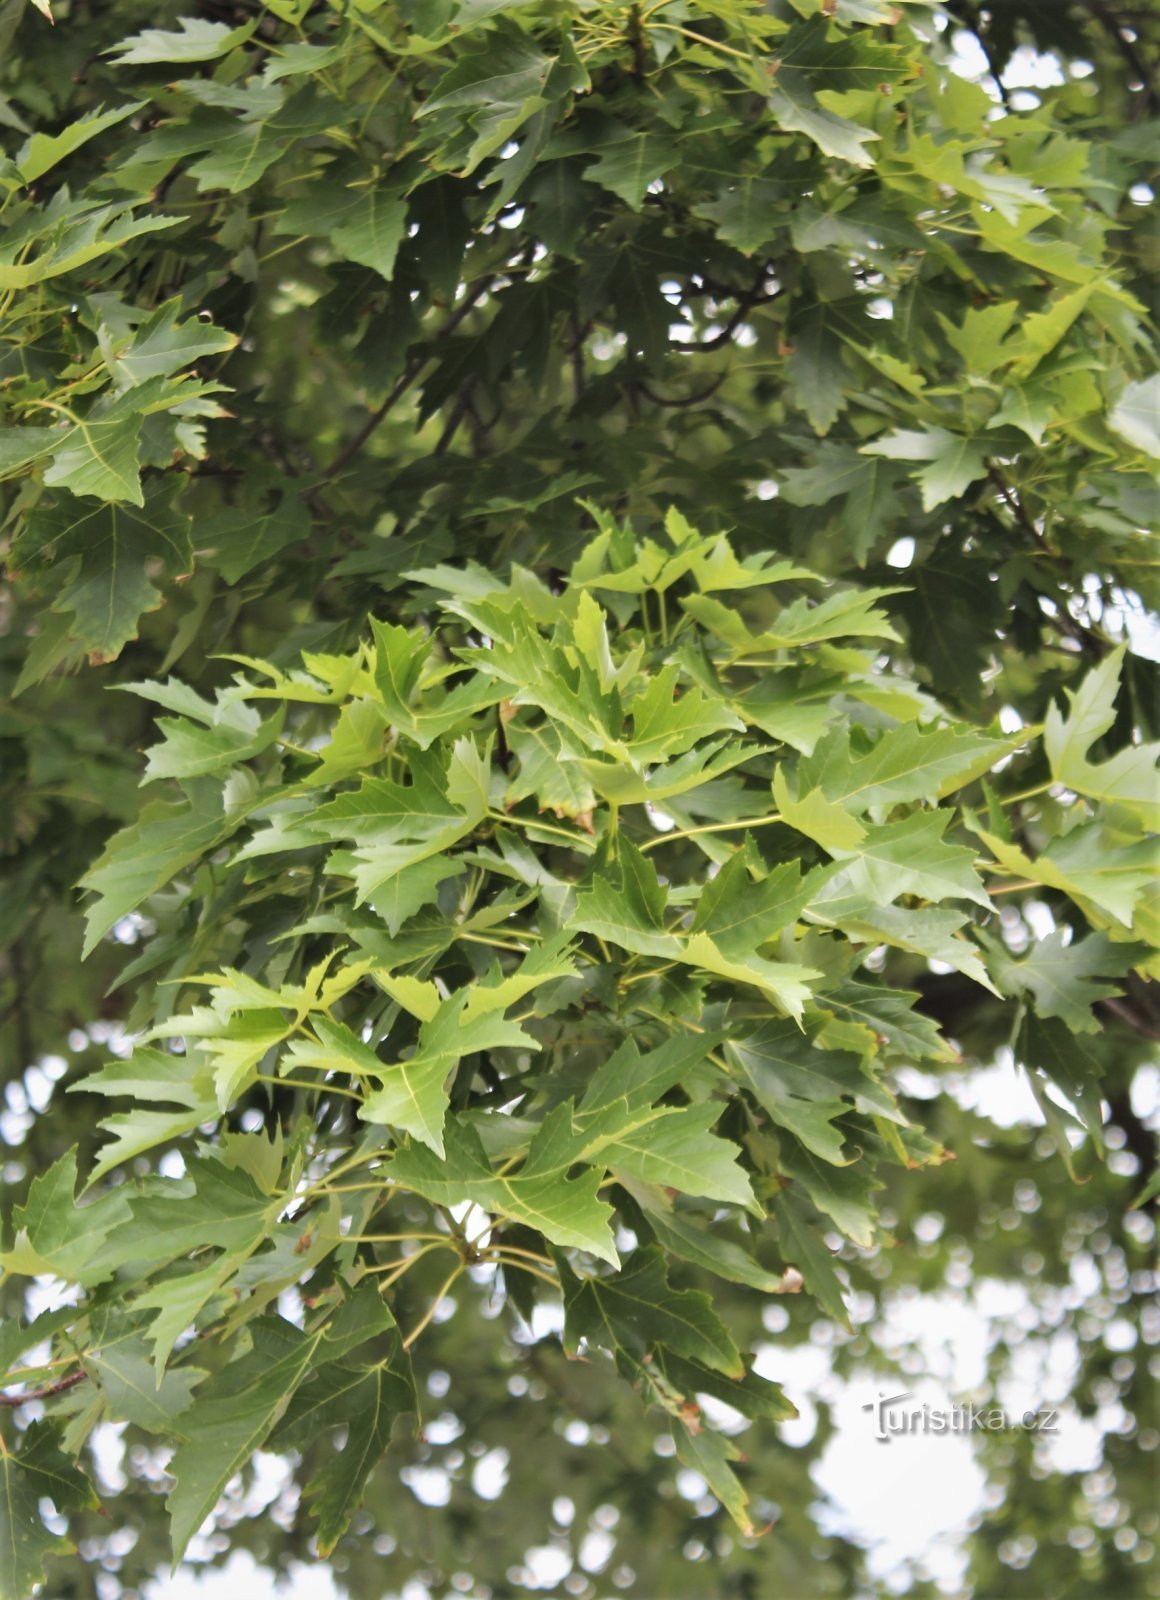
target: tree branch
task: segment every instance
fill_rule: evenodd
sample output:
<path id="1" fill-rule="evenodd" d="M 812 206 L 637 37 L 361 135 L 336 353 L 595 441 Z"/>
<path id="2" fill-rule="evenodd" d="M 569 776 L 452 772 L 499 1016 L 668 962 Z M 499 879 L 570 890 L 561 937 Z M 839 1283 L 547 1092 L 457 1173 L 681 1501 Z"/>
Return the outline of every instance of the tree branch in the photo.
<path id="1" fill-rule="evenodd" d="M 352 461 L 402 397 L 412 386 L 430 359 L 430 348 L 409 363 L 384 400 L 354 437 L 322 471 L 321 480 L 325 482 L 334 478 Z M 433 334 L 430 343 L 439 343 L 453 333 L 493 285 L 497 275 L 489 274 L 475 287 L 442 327 Z"/>
<path id="2" fill-rule="evenodd" d="M 1154 86 L 1154 74 L 1137 49 L 1134 41 L 1127 36 L 1119 20 L 1105 0 L 1088 0 L 1089 8 L 1117 49 L 1134 77 L 1143 87 L 1143 94 L 1136 112 L 1137 116 L 1156 112 L 1160 104 Z"/>
<path id="3" fill-rule="evenodd" d="M 0 1407 L 16 1408 L 35 1401 L 42 1401 L 72 1389 L 87 1380 L 88 1374 L 83 1371 L 78 1371 L 39 1389 L 19 1395 L 0 1394 Z"/>
<path id="4" fill-rule="evenodd" d="M 1059 553 L 1053 550 L 1031 516 L 1021 498 L 992 462 L 987 463 L 988 476 L 1016 523 L 1031 539 L 1043 554 L 1054 560 L 1059 560 Z M 1074 641 L 1089 660 L 1101 660 L 1106 652 L 1106 644 L 1096 634 L 1074 619 L 1062 605 L 1054 618 L 1044 613 L 1046 621 L 1055 626 L 1060 633 Z"/>

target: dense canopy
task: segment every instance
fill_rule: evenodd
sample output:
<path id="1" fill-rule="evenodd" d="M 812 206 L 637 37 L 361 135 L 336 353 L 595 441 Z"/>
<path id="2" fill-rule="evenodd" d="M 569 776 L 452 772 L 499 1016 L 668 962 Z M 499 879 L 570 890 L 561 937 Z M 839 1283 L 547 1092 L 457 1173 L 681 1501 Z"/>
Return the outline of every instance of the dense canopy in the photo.
<path id="1" fill-rule="evenodd" d="M 1160 1035 L 1156 591 L 1160 391 L 1150 299 L 1160 254 L 1141 218 L 1157 168 L 1156 16 L 1116 0 L 929 5 L 911 0 L 215 0 L 101 5 L 0 6 L 3 598 L 0 602 L 0 1020 L 14 1204 L 1 1253 L 0 1598 L 52 1595 L 125 1594 L 162 1559 L 160 1497 L 173 1556 L 330 1557 L 359 1600 L 417 1577 L 432 1595 L 518 1594 L 541 1584 L 528 1544 L 567 1552 L 568 1594 L 594 1597 L 599 1573 L 644 1595 L 852 1595 L 866 1579 L 855 1545 L 810 1523 L 808 1483 L 777 1426 L 795 1414 L 759 1351 L 820 1336 L 843 1371 L 861 1360 L 891 1278 L 933 1290 L 964 1270 L 1032 1281 L 1043 1327 L 1075 1326 L 1084 1406 L 1118 1405 L 1119 1501 L 1100 1479 L 1081 1505 L 1024 1440 L 990 1444 L 1005 1482 L 970 1577 L 980 1595 L 1148 1594 L 1145 1363 L 1113 1361 L 1104 1325 L 1144 1313 L 1155 1155 L 1132 1090 Z M 997 1057 L 1025 1073 L 1045 1124 L 1039 1139 L 987 1126 L 949 1088 Z M 398 1484 L 440 1472 L 448 1508 L 398 1510 Z M 273 1457 L 286 1477 L 273 1510 L 243 1509 Z M 1081 1305 L 1063 1293 L 1080 1247 L 1102 1285 Z M 499 1505 L 472 1466 L 500 1452 L 514 1481 Z M 124 1452 L 119 1495 L 97 1459 L 110 1438 Z"/>

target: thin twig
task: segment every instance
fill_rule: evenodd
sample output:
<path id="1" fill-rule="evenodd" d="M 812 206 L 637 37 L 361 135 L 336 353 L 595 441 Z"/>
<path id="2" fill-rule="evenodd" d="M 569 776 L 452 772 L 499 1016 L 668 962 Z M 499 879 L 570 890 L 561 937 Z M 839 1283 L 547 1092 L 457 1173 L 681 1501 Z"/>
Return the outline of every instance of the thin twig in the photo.
<path id="1" fill-rule="evenodd" d="M 329 481 L 342 471 L 358 453 L 401 398 L 413 384 L 431 357 L 428 349 L 424 354 L 409 363 L 384 400 L 354 437 L 334 458 L 321 474 L 322 481 Z M 457 328 L 493 285 L 497 274 L 488 274 L 470 293 L 464 301 L 432 337 L 432 343 L 442 341 Z"/>
<path id="2" fill-rule="evenodd" d="M 440 1288 L 426 1313 L 409 1335 L 403 1340 L 403 1349 L 409 1350 L 429 1324 L 449 1290 L 466 1267 L 461 1260 Z"/>
<path id="3" fill-rule="evenodd" d="M 87 1380 L 88 1374 L 82 1370 L 74 1373 L 41 1388 L 19 1395 L 0 1394 L 0 1407 L 16 1408 L 35 1401 L 42 1401 L 72 1389 Z"/>

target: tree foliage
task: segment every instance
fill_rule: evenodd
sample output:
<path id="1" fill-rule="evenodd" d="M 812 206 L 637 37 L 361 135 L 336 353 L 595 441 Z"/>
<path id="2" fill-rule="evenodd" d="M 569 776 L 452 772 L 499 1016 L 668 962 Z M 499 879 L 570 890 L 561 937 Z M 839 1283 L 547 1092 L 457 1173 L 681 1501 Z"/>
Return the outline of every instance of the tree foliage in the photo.
<path id="1" fill-rule="evenodd" d="M 168 1503 L 175 1560 L 258 1450 L 307 1456 L 304 1517 L 325 1555 L 342 1539 L 385 1452 L 413 1456 L 443 1311 L 464 1293 L 516 1320 L 558 1301 L 577 1410 L 623 1379 L 751 1543 L 768 1516 L 715 1403 L 767 1430 L 794 1408 L 749 1360 L 754 1306 L 802 1285 L 826 1317 L 845 1322 L 850 1260 L 890 1235 L 877 1203 L 968 1150 L 922 1127 L 899 1085 L 1011 1045 L 1072 1174 L 1090 1177 L 1110 1121 L 1139 1144 L 1126 1087 L 1157 1022 L 1156 681 L 1131 621 L 1153 602 L 1159 389 L 1146 296 L 1155 240 L 1133 223 L 1150 164 L 1146 20 L 1130 39 L 1096 7 L 993 6 L 990 20 L 885 0 L 574 5 L 433 1 L 56 10 L 56 25 L 9 2 L 0 86 L 7 566 L 3 1042 L 17 1075 L 80 1029 L 82 1133 L 50 1142 L 15 1207 L 1 1258 L 13 1313 L 28 1279 L 67 1284 L 68 1305 L 3 1329 L 7 1398 L 49 1414 L 2 1444 L 12 1530 L 0 1594 L 23 1597 L 63 1542 L 39 1508 L 82 1514 L 93 1489 L 75 1463 L 106 1420 L 173 1447 Z M 1020 103 L 954 71 L 948 41 L 958 20 L 973 25 L 996 73 L 1023 38 L 1092 64 Z M 1047 908 L 1056 931 L 1027 947 L 1027 903 Z M 116 1023 L 117 1050 L 91 1051 L 91 1021 Z"/>

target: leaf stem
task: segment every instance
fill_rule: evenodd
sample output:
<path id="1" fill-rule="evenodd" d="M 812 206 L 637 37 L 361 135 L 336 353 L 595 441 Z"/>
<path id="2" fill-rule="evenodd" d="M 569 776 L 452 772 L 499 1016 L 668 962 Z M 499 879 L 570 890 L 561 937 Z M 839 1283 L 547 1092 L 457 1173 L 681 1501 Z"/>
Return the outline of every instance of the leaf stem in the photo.
<path id="1" fill-rule="evenodd" d="M 506 1257 L 496 1257 L 495 1265 L 513 1270 L 519 1270 L 527 1273 L 546 1283 L 558 1291 L 560 1287 L 558 1280 L 554 1277 L 525 1261 L 510 1259 Z"/>
<path id="2" fill-rule="evenodd" d="M 642 854 L 663 844 L 710 833 L 760 827 L 783 822 L 782 816 L 777 812 L 764 817 L 739 819 L 735 821 L 705 824 L 686 829 L 660 834 L 639 846 Z"/>
<path id="3" fill-rule="evenodd" d="M 291 1087 L 304 1089 L 319 1093 L 333 1093 L 362 1103 L 363 1096 L 353 1091 L 327 1082 L 314 1083 L 305 1080 L 268 1074 L 256 1074 L 255 1081 L 271 1084 L 280 1087 Z"/>
<path id="4" fill-rule="evenodd" d="M 531 830 L 537 830 L 564 838 L 570 843 L 588 848 L 592 848 L 592 841 L 587 835 L 575 833 L 535 819 L 523 818 L 511 813 L 489 811 L 487 815 L 490 820 Z"/>
<path id="5" fill-rule="evenodd" d="M 409 1350 L 421 1335 L 435 1315 L 442 1301 L 461 1273 L 465 1270 L 464 1264 L 461 1260 L 440 1288 L 427 1311 L 413 1330 L 403 1341 L 403 1350 Z"/>

